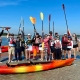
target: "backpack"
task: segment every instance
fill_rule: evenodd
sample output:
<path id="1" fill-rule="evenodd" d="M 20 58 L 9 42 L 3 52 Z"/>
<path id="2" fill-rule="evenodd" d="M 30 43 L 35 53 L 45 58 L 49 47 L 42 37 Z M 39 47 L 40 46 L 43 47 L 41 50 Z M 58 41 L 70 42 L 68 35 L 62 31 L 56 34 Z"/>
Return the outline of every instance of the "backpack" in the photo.
<path id="1" fill-rule="evenodd" d="M 55 48 L 61 48 L 61 46 L 60 41 L 56 41 L 55 46 Z"/>

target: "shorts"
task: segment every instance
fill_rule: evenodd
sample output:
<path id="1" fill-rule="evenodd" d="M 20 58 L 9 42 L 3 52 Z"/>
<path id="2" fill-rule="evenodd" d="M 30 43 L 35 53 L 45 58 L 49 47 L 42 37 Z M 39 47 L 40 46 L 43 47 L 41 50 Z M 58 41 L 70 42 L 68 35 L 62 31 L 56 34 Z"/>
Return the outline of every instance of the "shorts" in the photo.
<path id="1" fill-rule="evenodd" d="M 78 46 L 78 44 L 74 45 L 73 44 L 73 48 L 77 48 Z"/>
<path id="2" fill-rule="evenodd" d="M 22 45 L 21 50 L 22 51 L 26 50 L 25 49 Z"/>
<path id="3" fill-rule="evenodd" d="M 28 48 L 26 50 L 32 51 L 32 46 L 28 46 Z"/>
<path id="4" fill-rule="evenodd" d="M 39 50 L 43 50 L 43 48 L 41 47 L 39 47 Z"/>
<path id="5" fill-rule="evenodd" d="M 71 48 L 67 48 L 67 51 L 71 50 Z"/>
<path id="6" fill-rule="evenodd" d="M 67 50 L 67 46 L 62 46 L 62 50 Z"/>
<path id="7" fill-rule="evenodd" d="M 34 49 L 38 50 L 36 51 L 39 52 L 39 47 L 37 46 L 32 46 L 32 50 L 34 53 Z"/>
<path id="8" fill-rule="evenodd" d="M 8 53 L 11 54 L 15 54 L 15 47 L 9 47 Z"/>
<path id="9" fill-rule="evenodd" d="M 53 46 L 50 46 L 51 53 L 54 53 L 55 49 Z"/>

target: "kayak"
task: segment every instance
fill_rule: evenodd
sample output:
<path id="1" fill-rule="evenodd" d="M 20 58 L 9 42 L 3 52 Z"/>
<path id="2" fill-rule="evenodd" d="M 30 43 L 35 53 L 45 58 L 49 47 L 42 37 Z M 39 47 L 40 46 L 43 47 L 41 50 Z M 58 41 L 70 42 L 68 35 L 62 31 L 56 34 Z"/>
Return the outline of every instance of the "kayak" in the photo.
<path id="1" fill-rule="evenodd" d="M 8 48 L 7 44 L 6 46 L 1 46 L 1 50 L 2 49 Z"/>
<path id="2" fill-rule="evenodd" d="M 15 67 L 10 67 L 6 65 L 4 66 L 0 66 L 0 74 L 15 74 L 20 73 L 18 74 L 23 73 L 28 73 L 35 72 L 48 70 L 57 68 L 67 66 L 69 66 L 73 63 L 74 59 L 75 58 L 70 58 L 72 59 L 60 60 L 52 60 L 51 62 L 40 64 L 41 63 L 37 64 L 31 64 L 31 63 L 27 65 L 26 66 L 27 63 L 20 65 L 22 66 L 18 65 L 13 66 Z"/>
<path id="3" fill-rule="evenodd" d="M 8 46 L 1 46 L 1 51 L 2 53 L 7 52 L 8 52 Z"/>

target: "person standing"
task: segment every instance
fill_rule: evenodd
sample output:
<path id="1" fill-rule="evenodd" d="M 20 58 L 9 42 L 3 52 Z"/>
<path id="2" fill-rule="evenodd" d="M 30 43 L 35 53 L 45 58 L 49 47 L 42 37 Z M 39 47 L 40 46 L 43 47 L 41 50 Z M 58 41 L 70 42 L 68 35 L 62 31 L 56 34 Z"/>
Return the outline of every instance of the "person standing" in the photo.
<path id="1" fill-rule="evenodd" d="M 1 53 L 2 53 L 1 49 L 2 39 L 1 37 L 4 31 L 4 28 L 2 28 L 2 31 L 0 33 L 0 59 L 1 57 Z"/>
<path id="2" fill-rule="evenodd" d="M 60 39 L 59 41 L 59 37 L 58 35 L 55 39 L 54 43 L 55 51 L 54 53 L 55 57 L 54 59 L 61 59 L 62 55 L 61 48 L 62 50 L 62 45 Z"/>
<path id="3" fill-rule="evenodd" d="M 62 48 L 64 55 L 64 59 L 66 59 L 67 47 L 68 41 L 68 37 L 66 32 L 63 37 L 62 35 Z"/>
<path id="4" fill-rule="evenodd" d="M 71 58 L 71 51 L 73 47 L 73 42 L 71 36 L 68 36 L 68 41 L 67 48 L 68 58 Z"/>
<path id="5" fill-rule="evenodd" d="M 75 33 L 73 34 L 72 35 L 73 47 L 74 57 L 76 60 L 76 54 L 78 50 L 78 40 L 76 34 Z"/>
<path id="6" fill-rule="evenodd" d="M 25 49 L 26 60 L 30 60 L 31 56 L 32 47 L 32 43 L 31 34 L 28 34 L 27 41 L 25 41 L 25 43 L 26 51 Z"/>
<path id="7" fill-rule="evenodd" d="M 13 62 L 12 59 L 15 53 L 15 44 L 16 40 L 14 38 L 14 34 L 9 34 L 8 32 L 7 38 L 9 43 L 9 47 L 8 52 L 9 58 L 8 63 Z"/>
<path id="8" fill-rule="evenodd" d="M 20 48 L 21 42 L 19 37 L 17 37 L 15 45 L 15 60 L 19 62 L 21 59 L 21 49 Z"/>

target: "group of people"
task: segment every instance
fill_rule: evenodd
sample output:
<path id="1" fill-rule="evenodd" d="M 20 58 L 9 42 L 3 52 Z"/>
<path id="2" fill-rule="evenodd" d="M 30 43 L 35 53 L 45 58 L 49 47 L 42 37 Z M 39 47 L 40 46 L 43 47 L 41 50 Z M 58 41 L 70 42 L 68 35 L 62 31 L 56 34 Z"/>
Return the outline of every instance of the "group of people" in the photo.
<path id="1" fill-rule="evenodd" d="M 39 36 L 39 33 L 36 33 L 35 36 L 31 37 L 31 34 L 28 34 L 27 39 L 26 41 L 23 37 L 23 30 L 21 35 L 20 32 L 17 37 L 18 38 L 14 38 L 14 34 L 12 34 L 8 33 L 7 35 L 7 39 L 9 43 L 9 48 L 8 52 L 9 58 L 8 63 L 12 62 L 13 57 L 15 54 L 15 61 L 21 61 L 22 59 L 22 55 L 24 54 L 25 59 L 28 60 L 32 59 L 35 60 L 39 58 L 41 61 L 45 60 L 47 61 L 53 59 L 51 60 L 55 59 L 54 60 L 58 59 L 62 59 L 62 52 L 64 56 L 63 58 L 66 59 L 66 54 L 68 54 L 68 58 L 71 58 L 71 53 L 73 53 L 75 60 L 76 58 L 76 54 L 78 50 L 79 46 L 78 48 L 78 42 L 79 42 L 77 37 L 75 33 L 73 34 L 69 33 L 71 32 L 69 31 L 62 36 L 62 38 L 59 38 L 61 37 L 57 34 L 59 33 L 55 33 L 54 37 L 51 30 L 49 33 L 50 34 L 45 34 L 43 38 L 40 34 Z M 1 36 L 3 32 L 3 31 L 2 29 Z"/>

